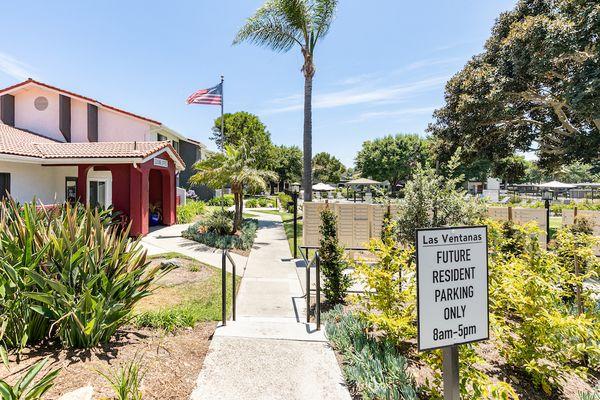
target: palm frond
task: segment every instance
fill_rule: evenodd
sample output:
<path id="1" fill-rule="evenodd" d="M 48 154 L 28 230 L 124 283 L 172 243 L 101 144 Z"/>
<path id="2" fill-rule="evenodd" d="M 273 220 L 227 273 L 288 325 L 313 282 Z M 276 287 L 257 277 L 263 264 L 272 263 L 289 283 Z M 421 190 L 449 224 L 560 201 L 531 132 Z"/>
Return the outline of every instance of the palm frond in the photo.
<path id="1" fill-rule="evenodd" d="M 314 0 L 314 4 L 312 8 L 313 14 L 311 19 L 312 23 L 312 34 L 310 46 L 312 51 L 318 40 L 323 37 L 328 33 L 332 22 L 335 16 L 338 0 Z"/>
<path id="2" fill-rule="evenodd" d="M 261 46 L 267 47 L 277 52 L 284 52 L 289 50 L 296 44 L 303 46 L 302 40 L 304 36 L 298 28 L 291 24 L 285 13 L 281 3 L 285 3 L 285 0 L 269 0 L 258 9 L 255 14 L 248 19 L 245 24 L 238 32 L 233 42 L 234 45 L 238 44 L 245 41 Z"/>

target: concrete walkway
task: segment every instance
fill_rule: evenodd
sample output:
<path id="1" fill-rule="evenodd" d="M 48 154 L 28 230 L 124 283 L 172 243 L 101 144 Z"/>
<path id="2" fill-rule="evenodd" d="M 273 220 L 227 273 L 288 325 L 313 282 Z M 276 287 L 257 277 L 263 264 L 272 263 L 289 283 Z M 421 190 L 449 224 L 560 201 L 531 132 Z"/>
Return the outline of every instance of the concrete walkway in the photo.
<path id="1" fill-rule="evenodd" d="M 176 225 L 160 227 L 157 229 L 152 229 L 150 233 L 141 239 L 141 244 L 147 251 L 147 255 L 155 255 L 170 252 L 177 252 L 212 266 L 220 268 L 222 260 L 222 251 L 188 239 L 181 237 L 181 232 L 188 228 L 192 224 L 176 224 Z M 231 253 L 237 267 L 236 274 L 241 276 L 248 259 L 248 258 L 235 253 Z M 227 269 L 230 273 L 232 269 L 231 263 L 227 262 Z"/>
<path id="2" fill-rule="evenodd" d="M 302 323 L 305 313 L 302 288 L 296 272 L 296 266 L 291 257 L 286 236 L 279 215 L 260 214 L 260 226 L 254 247 L 250 254 L 238 295 L 237 321 L 228 321 L 227 326 L 219 326 L 215 333 L 194 391 L 191 396 L 191 400 L 219 399 L 223 400 L 264 399 L 274 400 L 315 399 L 349 400 L 350 396 L 346 388 L 333 351 L 329 346 L 322 331 L 316 331 L 314 325 Z"/>

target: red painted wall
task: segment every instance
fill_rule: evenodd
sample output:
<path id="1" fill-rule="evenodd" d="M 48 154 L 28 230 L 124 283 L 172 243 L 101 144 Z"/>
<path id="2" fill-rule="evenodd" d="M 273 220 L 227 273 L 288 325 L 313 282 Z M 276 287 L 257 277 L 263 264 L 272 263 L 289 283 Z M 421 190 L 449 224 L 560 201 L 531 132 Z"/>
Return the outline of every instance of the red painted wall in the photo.
<path id="1" fill-rule="evenodd" d="M 176 223 L 176 204 L 175 165 L 170 158 L 157 156 L 167 161 L 167 167 L 154 165 L 154 158 L 135 167 L 131 164 L 78 165 L 78 181 L 77 186 L 79 198 L 82 203 L 86 203 L 87 193 L 86 183 L 88 170 L 93 167 L 97 170 L 110 170 L 112 174 L 112 201 L 114 209 L 127 214 L 131 221 L 131 236 L 138 236 L 148 234 L 149 202 L 161 201 L 163 210 L 163 218 L 162 223 L 167 226 Z"/>

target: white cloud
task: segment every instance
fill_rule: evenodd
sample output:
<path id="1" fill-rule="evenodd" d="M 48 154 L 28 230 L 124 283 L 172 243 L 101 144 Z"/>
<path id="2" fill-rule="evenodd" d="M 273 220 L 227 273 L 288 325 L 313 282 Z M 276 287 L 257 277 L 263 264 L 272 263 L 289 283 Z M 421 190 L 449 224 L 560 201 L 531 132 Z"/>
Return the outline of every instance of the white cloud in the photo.
<path id="1" fill-rule="evenodd" d="M 436 76 L 409 83 L 377 87 L 369 87 L 361 86 L 353 88 L 333 91 L 327 93 L 315 95 L 313 102 L 313 108 L 317 109 L 332 108 L 369 103 L 370 104 L 378 104 L 398 102 L 404 99 L 410 94 L 422 93 L 444 84 L 447 80 L 449 76 Z M 293 101 L 285 105 L 264 111 L 269 114 L 280 113 L 294 111 L 303 109 L 303 103 L 298 101 Z M 276 99 L 274 102 L 278 104 L 283 104 L 282 99 Z M 297 98 L 291 95 L 291 98 Z"/>
<path id="2" fill-rule="evenodd" d="M 454 63 L 463 60 L 457 57 L 451 57 L 453 58 L 433 59 L 425 59 L 414 62 L 399 70 L 399 72 L 405 71 L 409 71 L 426 68 L 434 66 L 445 65 Z"/>
<path id="3" fill-rule="evenodd" d="M 12 77 L 23 80 L 33 76 L 34 74 L 31 72 L 33 68 L 27 64 L 16 59 L 10 55 L 5 53 L 0 52 L 0 71 Z"/>
<path id="4" fill-rule="evenodd" d="M 406 108 L 394 110 L 378 111 L 361 113 L 357 118 L 346 122 L 350 123 L 359 122 L 363 122 L 372 119 L 380 118 L 384 118 L 393 119 L 398 117 L 418 115 L 426 114 L 430 114 L 439 107 L 427 106 L 429 107 L 420 107 Z"/>

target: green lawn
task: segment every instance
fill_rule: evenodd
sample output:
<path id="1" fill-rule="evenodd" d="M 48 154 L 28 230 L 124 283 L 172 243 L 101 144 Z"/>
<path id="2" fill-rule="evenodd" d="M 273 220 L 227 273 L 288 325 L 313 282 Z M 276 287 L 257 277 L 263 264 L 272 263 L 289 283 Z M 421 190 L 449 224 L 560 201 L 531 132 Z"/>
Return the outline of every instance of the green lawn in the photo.
<path id="1" fill-rule="evenodd" d="M 550 238 L 552 239 L 555 235 L 557 231 L 562 225 L 562 217 L 560 216 L 551 216 L 550 219 L 549 223 L 550 233 Z"/>
<path id="2" fill-rule="evenodd" d="M 163 280 L 158 282 L 153 294 L 141 300 L 136 307 L 133 323 L 137 326 L 156 328 L 172 331 L 178 328 L 193 327 L 196 323 L 206 321 L 217 321 L 221 319 L 221 269 L 205 264 L 179 253 L 170 252 L 149 257 L 147 259 L 156 261 L 174 259 L 178 259 L 184 265 L 169 273 Z M 231 312 L 232 294 L 232 274 L 227 273 L 227 304 L 228 316 Z M 242 278 L 236 277 L 236 288 L 238 288 Z"/>

